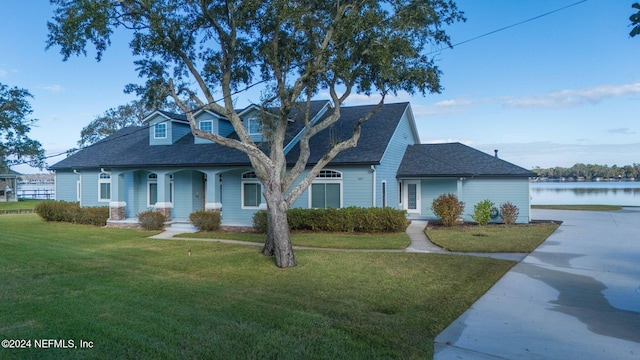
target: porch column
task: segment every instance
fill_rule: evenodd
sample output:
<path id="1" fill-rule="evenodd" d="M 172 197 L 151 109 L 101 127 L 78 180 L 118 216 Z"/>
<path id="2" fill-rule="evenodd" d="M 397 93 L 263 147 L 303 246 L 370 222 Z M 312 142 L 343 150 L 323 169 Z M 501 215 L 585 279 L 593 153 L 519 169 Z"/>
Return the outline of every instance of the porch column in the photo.
<path id="1" fill-rule="evenodd" d="M 110 191 L 111 199 L 109 203 L 110 216 L 108 220 L 124 220 L 126 217 L 126 204 L 124 194 L 124 178 L 123 174 L 117 171 L 112 171 L 110 177 Z"/>
<path id="2" fill-rule="evenodd" d="M 156 172 L 157 176 L 157 201 L 155 205 L 156 210 L 164 215 L 167 221 L 172 218 L 172 211 L 173 205 L 171 197 L 171 185 L 170 174 L 166 172 Z"/>
<path id="3" fill-rule="evenodd" d="M 209 170 L 203 171 L 206 176 L 206 193 L 205 197 L 206 201 L 205 206 L 205 210 L 210 211 L 216 211 L 220 212 L 222 210 L 221 195 L 219 190 L 222 184 L 220 177 L 221 176 L 219 171 L 214 171 Z"/>

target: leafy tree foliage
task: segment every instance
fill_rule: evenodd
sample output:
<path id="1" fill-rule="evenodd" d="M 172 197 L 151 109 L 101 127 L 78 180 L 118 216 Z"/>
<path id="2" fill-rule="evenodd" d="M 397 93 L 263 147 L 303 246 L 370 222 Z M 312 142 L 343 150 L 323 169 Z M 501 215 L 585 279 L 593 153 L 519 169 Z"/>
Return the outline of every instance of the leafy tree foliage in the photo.
<path id="1" fill-rule="evenodd" d="M 28 136 L 29 131 L 36 120 L 29 118 L 33 111 L 28 100 L 32 96 L 27 90 L 16 87 L 10 87 L 0 83 L 0 172 L 10 166 L 16 164 L 27 164 L 41 169 L 45 167 L 44 156 L 44 151 L 39 142 L 31 139 Z"/>
<path id="2" fill-rule="evenodd" d="M 337 1 L 315 0 L 174 1 L 98 0 L 51 0 L 57 9 L 49 27 L 48 47 L 59 46 L 64 59 L 77 55 L 86 55 L 87 47 L 92 43 L 98 61 L 108 47 L 114 31 L 129 31 L 132 36 L 130 44 L 139 75 L 147 80 L 144 85 L 128 85 L 127 90 L 136 92 L 148 103 L 170 96 L 186 115 L 195 135 L 244 152 L 249 158 L 256 174 L 262 183 L 267 206 L 269 229 L 263 254 L 275 255 L 277 265 L 284 268 L 295 264 L 285 212 L 311 183 L 321 169 L 341 151 L 356 146 L 363 123 L 369 120 L 374 113 L 365 114 L 356 125 L 351 137 L 334 142 L 318 163 L 303 177 L 310 154 L 309 139 L 339 121 L 342 104 L 354 93 L 381 95 L 381 106 L 387 94 L 402 91 L 424 94 L 440 91 L 440 71 L 427 52 L 450 42 L 442 26 L 465 19 L 452 0 L 343 0 Z M 253 142 L 234 107 L 234 95 L 258 84 L 263 88 L 262 109 L 278 109 L 261 117 L 263 133 L 268 134 L 269 150 Z M 300 155 L 293 167 L 288 168 L 285 161 L 284 142 L 290 111 L 301 103 L 306 105 L 305 132 L 299 141 Z M 225 116 L 232 124 L 239 139 L 226 138 L 197 129 L 193 113 L 200 109 L 212 110 Z M 335 108 L 328 116 L 317 123 L 309 122 L 309 100 L 321 91 L 328 93 Z M 195 102 L 197 108 L 188 105 Z"/>
<path id="3" fill-rule="evenodd" d="M 78 146 L 82 148 L 91 145 L 125 127 L 132 126 L 136 126 L 140 125 L 145 116 L 145 109 L 141 102 L 133 101 L 135 102 L 109 109 L 102 115 L 98 116 L 88 125 L 81 130 L 81 138 L 78 142 Z"/>
<path id="4" fill-rule="evenodd" d="M 578 163 L 568 168 L 560 167 L 548 168 L 546 169 L 537 167 L 532 170 L 534 172 L 540 177 L 552 179 L 571 178 L 576 179 L 583 178 L 587 180 L 594 180 L 598 178 L 605 179 L 616 179 L 620 180 L 627 179 L 638 179 L 640 176 L 640 164 L 626 165 L 620 167 L 616 165 L 610 166 L 606 165 L 588 164 Z"/>
<path id="5" fill-rule="evenodd" d="M 178 111 L 175 107 L 168 104 L 161 104 L 155 108 L 151 108 L 141 101 L 133 101 L 127 104 L 118 106 L 117 108 L 112 108 L 106 111 L 102 115 L 98 116 L 88 125 L 81 130 L 81 138 L 78 142 L 78 146 L 82 148 L 91 145 L 125 127 L 132 126 L 138 126 L 142 125 L 142 121 L 151 111 L 159 108 L 170 111 Z"/>
<path id="6" fill-rule="evenodd" d="M 630 16 L 631 26 L 633 26 L 629 36 L 633 37 L 639 34 L 640 34 L 640 3 L 634 3 L 633 5 L 632 3 L 632 8 L 636 9 L 638 11 Z"/>

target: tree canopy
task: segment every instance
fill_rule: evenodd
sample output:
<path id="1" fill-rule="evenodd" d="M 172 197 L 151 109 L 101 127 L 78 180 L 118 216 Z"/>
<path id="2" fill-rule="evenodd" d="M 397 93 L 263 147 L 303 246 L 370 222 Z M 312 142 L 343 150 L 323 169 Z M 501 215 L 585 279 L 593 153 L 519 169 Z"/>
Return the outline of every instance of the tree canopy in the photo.
<path id="1" fill-rule="evenodd" d="M 269 216 L 269 234 L 263 253 L 275 255 L 278 266 L 295 266 L 286 220 L 286 211 L 311 183 L 321 169 L 341 151 L 357 146 L 362 123 L 369 120 L 374 113 L 365 114 L 354 128 L 353 137 L 334 143 L 326 154 L 303 175 L 310 154 L 309 139 L 339 121 L 341 105 L 354 93 L 380 95 L 380 106 L 388 93 L 403 92 L 424 94 L 441 91 L 440 71 L 429 54 L 431 50 L 450 45 L 444 25 L 465 19 L 452 0 L 339 0 L 246 0 L 152 1 L 130 0 L 51 0 L 57 9 L 49 27 L 48 47 L 59 46 L 63 58 L 87 54 L 87 47 L 93 44 L 97 61 L 101 59 L 116 31 L 131 34 L 130 46 L 140 78 L 146 79 L 145 84 L 130 84 L 126 91 L 135 91 L 147 104 L 170 96 L 186 115 L 195 135 L 244 152 L 249 158 L 256 174 L 262 183 Z M 295 164 L 288 168 L 285 160 L 284 141 L 290 112 L 294 106 L 307 103 L 320 92 L 328 93 L 334 107 L 330 115 L 315 123 L 310 123 L 307 106 L 304 135 L 299 140 L 300 154 Z M 234 106 L 234 101 L 247 89 L 259 85 L 262 90 L 260 104 L 270 115 L 261 117 L 263 133 L 268 134 L 268 150 L 253 141 Z M 193 113 L 205 109 L 221 114 L 231 121 L 238 138 L 233 139 L 198 130 Z"/>
<path id="2" fill-rule="evenodd" d="M 640 3 L 634 3 L 631 7 L 637 10 L 637 12 L 631 15 L 630 18 L 632 29 L 630 32 L 630 36 L 633 37 L 639 34 L 640 34 Z"/>
<path id="3" fill-rule="evenodd" d="M 29 138 L 28 134 L 36 120 L 31 118 L 32 109 L 28 99 L 33 97 L 27 90 L 16 87 L 10 87 L 4 84 L 0 83 L 0 170 L 16 164 L 27 164 L 41 169 L 45 167 L 44 156 L 44 151 L 39 142 Z"/>

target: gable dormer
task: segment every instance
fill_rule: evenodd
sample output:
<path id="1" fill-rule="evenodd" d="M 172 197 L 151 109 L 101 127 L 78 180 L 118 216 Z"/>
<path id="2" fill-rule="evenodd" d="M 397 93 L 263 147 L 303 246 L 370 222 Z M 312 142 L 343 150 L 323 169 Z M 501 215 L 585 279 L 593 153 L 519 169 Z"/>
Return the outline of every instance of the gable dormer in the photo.
<path id="1" fill-rule="evenodd" d="M 262 131 L 262 127 L 260 122 L 261 110 L 260 106 L 253 104 L 238 112 L 238 114 L 242 120 L 244 126 L 251 138 L 255 142 L 261 142 L 264 140 Z"/>
<path id="2" fill-rule="evenodd" d="M 164 111 L 157 110 L 142 120 L 147 125 L 149 130 L 149 145 L 171 145 L 190 132 L 190 126 L 185 116 Z"/>
<path id="3" fill-rule="evenodd" d="M 196 123 L 198 128 L 227 138 L 234 130 L 230 122 L 223 116 L 215 112 L 207 110 L 203 110 L 195 114 Z M 208 144 L 213 143 L 211 140 L 195 137 L 194 142 L 196 144 Z"/>

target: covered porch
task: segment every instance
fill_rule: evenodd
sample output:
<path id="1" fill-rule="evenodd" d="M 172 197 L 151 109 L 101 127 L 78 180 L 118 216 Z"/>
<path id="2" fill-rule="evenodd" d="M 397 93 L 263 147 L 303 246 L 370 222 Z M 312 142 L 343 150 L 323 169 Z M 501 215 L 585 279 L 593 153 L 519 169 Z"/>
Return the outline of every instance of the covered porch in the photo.
<path id="1" fill-rule="evenodd" d="M 0 202 L 18 202 L 17 189 L 18 183 L 17 178 L 20 174 L 11 170 L 5 170 L 0 175 Z"/>

